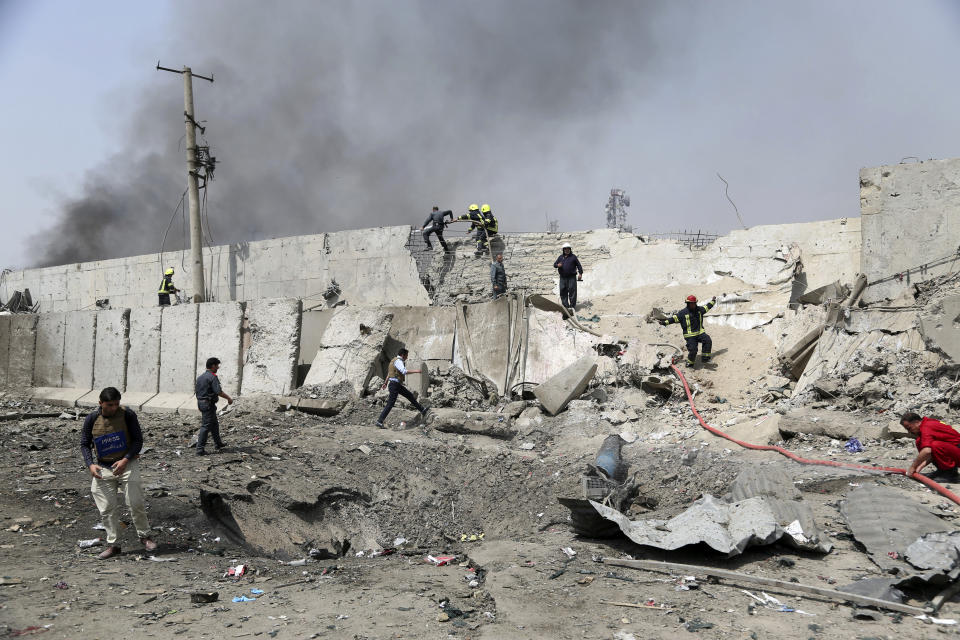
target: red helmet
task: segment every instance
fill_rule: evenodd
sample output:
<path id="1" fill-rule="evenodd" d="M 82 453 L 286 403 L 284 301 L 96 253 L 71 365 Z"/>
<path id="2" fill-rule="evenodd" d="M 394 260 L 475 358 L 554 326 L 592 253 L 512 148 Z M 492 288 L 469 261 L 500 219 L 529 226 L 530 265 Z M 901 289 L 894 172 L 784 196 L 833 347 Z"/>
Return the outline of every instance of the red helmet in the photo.
<path id="1" fill-rule="evenodd" d="M 691 302 L 696 303 L 698 298 L 694 295 L 690 295 L 686 297 L 686 302 Z"/>

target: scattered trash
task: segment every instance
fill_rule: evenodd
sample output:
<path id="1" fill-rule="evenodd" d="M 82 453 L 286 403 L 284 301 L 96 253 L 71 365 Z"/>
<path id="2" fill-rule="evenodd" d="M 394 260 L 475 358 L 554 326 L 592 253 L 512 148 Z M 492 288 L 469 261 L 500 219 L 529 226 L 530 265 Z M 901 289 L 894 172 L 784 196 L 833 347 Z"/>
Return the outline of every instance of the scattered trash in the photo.
<path id="1" fill-rule="evenodd" d="M 761 605 L 768 609 L 780 612 L 786 612 L 797 613 L 803 615 L 812 616 L 817 615 L 786 606 L 778 599 L 764 592 L 761 592 L 763 598 L 759 597 L 747 590 L 741 588 L 741 592 L 745 594 Z"/>
<path id="2" fill-rule="evenodd" d="M 66 582 L 62 581 L 58 581 L 54 586 L 57 590 L 58 589 L 64 590 L 69 588 L 69 586 Z"/>
<path id="3" fill-rule="evenodd" d="M 438 556 L 428 555 L 425 560 L 437 566 L 444 566 L 450 563 L 457 558 L 454 556 Z"/>
<path id="4" fill-rule="evenodd" d="M 261 595 L 265 593 L 262 589 L 252 588 L 250 592 L 255 595 Z"/>
<path id="5" fill-rule="evenodd" d="M 306 558 L 297 559 L 285 562 L 280 560 L 280 564 L 290 566 L 304 566 L 308 563 Z"/>
<path id="6" fill-rule="evenodd" d="M 699 619 L 694 619 L 683 624 L 683 626 L 690 632 L 694 633 L 702 630 L 706 630 L 714 628 L 714 624 L 710 622 L 706 622 Z"/>
<path id="7" fill-rule="evenodd" d="M 242 596 L 235 596 L 232 600 L 232 602 L 236 603 L 245 602 L 251 602 L 256 600 L 256 598 L 251 598 L 244 595 L 240 595 Z"/>
<path id="8" fill-rule="evenodd" d="M 572 558 L 576 557 L 577 553 L 577 552 L 570 547 L 565 547 L 561 549 L 564 554 L 568 556 L 567 557 L 572 559 Z"/>
<path id="9" fill-rule="evenodd" d="M 106 531 L 106 529 L 105 525 L 101 522 L 96 524 L 91 527 L 94 530 L 99 530 Z"/>
<path id="10" fill-rule="evenodd" d="M 238 580 L 241 577 L 246 573 L 248 568 L 247 565 L 241 564 L 240 565 L 232 566 L 223 575 L 223 577 L 231 576 Z"/>
<path id="11" fill-rule="evenodd" d="M 98 537 L 98 538 L 89 539 L 85 540 L 78 540 L 78 547 L 82 549 L 85 548 L 89 548 L 97 546 L 101 546 L 103 543 L 103 539 Z"/>
<path id="12" fill-rule="evenodd" d="M 468 535 L 466 534 L 462 534 L 460 540 L 462 542 L 475 542 L 482 541 L 484 536 L 484 532 L 480 532 L 479 534 L 472 534 Z"/>
<path id="13" fill-rule="evenodd" d="M 858 453 L 863 451 L 864 449 L 860 441 L 855 437 L 851 437 L 844 446 L 845 450 L 850 453 Z"/>
<path id="14" fill-rule="evenodd" d="M 534 449 L 534 443 L 528 442 L 527 442 L 520 445 L 519 448 L 523 450 L 530 450 Z"/>
<path id="15" fill-rule="evenodd" d="M 406 543 L 409 541 L 406 538 L 402 537 L 396 537 L 393 543 L 394 548 L 395 547 L 401 547 Z"/>
<path id="16" fill-rule="evenodd" d="M 699 585 L 696 580 L 696 576 L 683 576 L 677 579 L 677 584 L 674 589 L 676 591 L 686 591 L 698 589 Z"/>
<path id="17" fill-rule="evenodd" d="M 361 452 L 366 455 L 371 455 L 369 454 L 373 451 L 372 450 L 369 446 L 365 445 L 361 445 L 356 448 Z"/>
<path id="18" fill-rule="evenodd" d="M 151 561 L 156 562 L 175 562 L 179 560 L 174 557 L 159 557 L 151 555 L 147 558 Z"/>

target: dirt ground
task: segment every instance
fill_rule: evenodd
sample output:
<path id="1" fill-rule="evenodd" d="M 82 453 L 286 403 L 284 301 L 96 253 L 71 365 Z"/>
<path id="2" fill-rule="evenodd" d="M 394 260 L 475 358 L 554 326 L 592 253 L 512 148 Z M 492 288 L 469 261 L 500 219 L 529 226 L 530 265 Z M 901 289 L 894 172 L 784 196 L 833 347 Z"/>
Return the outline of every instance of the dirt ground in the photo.
<path id="1" fill-rule="evenodd" d="M 943 520 L 945 530 L 955 530 L 959 507 L 905 477 L 799 465 L 773 453 L 747 451 L 700 428 L 681 393 L 664 398 L 619 384 L 606 387 L 606 401 L 578 400 L 559 416 L 520 420 L 513 440 L 439 433 L 420 423 L 401 401 L 384 431 L 371 426 L 379 409 L 371 400 L 353 401 L 337 416 L 325 418 L 276 409 L 270 398 L 244 398 L 221 420 L 226 452 L 199 458 L 190 449 L 200 418 L 141 414 L 146 445 L 141 460 L 149 518 L 161 548 L 150 557 L 128 525 L 121 534 L 122 555 L 104 562 L 95 557 L 103 547 L 78 549 L 78 541 L 103 535 L 79 450 L 80 416 L 19 417 L 59 409 L 30 405 L 14 392 L 0 397 L 0 465 L 8 479 L 0 488 L 0 636 L 42 635 L 48 638 L 180 637 L 193 638 L 672 638 L 694 634 L 704 638 L 936 638 L 958 629 L 881 611 L 877 620 L 855 619 L 853 607 L 817 597 L 765 590 L 795 612 L 759 606 L 743 590 L 762 596 L 763 588 L 733 582 L 610 566 L 602 558 L 641 558 L 716 567 L 831 589 L 860 578 L 884 576 L 852 536 L 838 508 L 853 486 L 880 482 L 924 505 Z M 774 544 L 729 559 L 703 546 L 663 552 L 618 539 L 594 540 L 576 537 L 558 497 L 581 497 L 581 477 L 607 435 L 631 434 L 622 451 L 642 495 L 629 514 L 634 518 L 669 518 L 705 493 L 721 497 L 747 465 L 767 465 L 792 479 L 834 548 L 824 555 Z M 779 416 L 765 399 L 760 380 L 774 372 L 775 346 L 758 332 L 713 328 L 717 366 L 686 371 L 704 419 L 738 437 L 761 445 L 780 441 Z M 911 440 L 866 440 L 863 453 L 850 454 L 827 436 L 803 436 L 785 443 L 805 456 L 902 467 L 915 455 Z M 583 312 L 602 316 L 596 328 L 628 338 L 682 344 L 678 330 L 642 322 L 653 300 L 640 297 L 633 311 L 614 308 L 601 299 Z M 636 415 L 614 425 L 602 417 L 605 411 L 630 408 Z M 939 616 L 960 619 L 960 603 L 947 602 Z M 909 603 L 920 607 L 936 593 L 912 592 Z M 217 592 L 214 603 L 192 603 L 191 594 Z M 247 568 L 240 578 L 226 574 L 239 564 Z M 644 609 L 609 603 L 653 603 Z M 864 410 L 857 419 L 876 420 L 880 417 Z M 439 566 L 427 559 L 453 556 Z"/>

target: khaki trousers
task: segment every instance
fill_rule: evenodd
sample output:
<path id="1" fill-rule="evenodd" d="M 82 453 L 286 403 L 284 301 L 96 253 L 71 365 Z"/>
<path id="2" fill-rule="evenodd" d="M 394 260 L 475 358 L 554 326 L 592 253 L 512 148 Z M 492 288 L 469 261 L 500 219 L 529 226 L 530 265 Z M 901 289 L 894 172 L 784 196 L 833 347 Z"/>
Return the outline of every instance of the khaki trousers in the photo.
<path id="1" fill-rule="evenodd" d="M 91 492 L 106 528 L 106 545 L 114 545 L 117 540 L 121 506 L 117 492 L 122 490 L 125 501 L 130 510 L 135 528 L 139 537 L 149 537 L 150 531 L 142 490 L 139 464 L 137 460 L 130 460 L 124 472 L 118 476 L 114 474 L 109 467 L 101 467 L 102 479 L 92 478 Z"/>

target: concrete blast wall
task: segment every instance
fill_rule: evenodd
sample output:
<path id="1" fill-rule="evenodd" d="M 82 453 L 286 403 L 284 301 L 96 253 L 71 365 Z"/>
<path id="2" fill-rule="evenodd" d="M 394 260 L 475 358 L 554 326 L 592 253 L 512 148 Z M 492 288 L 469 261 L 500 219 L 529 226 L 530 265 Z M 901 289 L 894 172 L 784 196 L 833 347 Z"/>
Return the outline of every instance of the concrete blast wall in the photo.
<path id="1" fill-rule="evenodd" d="M 194 376 L 198 376 L 205 371 L 207 358 L 216 357 L 221 361 L 218 376 L 224 391 L 231 396 L 238 395 L 240 390 L 241 362 L 241 327 L 243 319 L 243 308 L 241 303 L 205 303 L 199 305 L 199 321 L 197 333 L 197 356 Z"/>
<path id="2" fill-rule="evenodd" d="M 29 387 L 33 384 L 38 316 L 30 314 L 31 315 L 15 315 L 10 318 L 10 337 L 6 386 L 13 388 L 24 388 Z"/>
<path id="3" fill-rule="evenodd" d="M 102 389 L 111 385 L 124 392 L 127 387 L 127 371 L 130 329 L 130 309 L 117 309 L 98 311 L 96 321 L 96 337 L 93 374 L 93 389 Z"/>
<path id="4" fill-rule="evenodd" d="M 63 372 L 61 386 L 67 388 L 92 390 L 94 375 L 94 359 L 96 338 L 97 316 L 97 311 L 75 311 L 67 314 L 65 324 L 65 339 L 63 357 Z"/>
<path id="5" fill-rule="evenodd" d="M 190 304 L 163 308 L 161 322 L 159 391 L 163 393 L 193 393 L 195 380 L 194 370 L 196 361 L 199 306 Z"/>
<path id="6" fill-rule="evenodd" d="M 863 297 L 867 303 L 897 297 L 917 282 L 956 270 L 960 262 L 960 158 L 876 167 L 861 170 L 862 269 L 871 283 Z"/>
<path id="7" fill-rule="evenodd" d="M 159 392 L 160 356 L 162 309 L 158 307 L 153 308 L 131 309 L 130 314 L 128 364 L 126 372 L 126 390 L 135 392 L 154 393 Z"/>
<path id="8" fill-rule="evenodd" d="M 64 344 L 66 331 L 66 320 L 67 314 L 63 312 L 48 313 L 37 316 L 36 333 L 36 346 L 33 370 L 33 385 L 40 387 L 60 387 L 63 379 Z"/>
<path id="9" fill-rule="evenodd" d="M 0 388 L 7 387 L 7 379 L 8 375 L 11 325 L 12 316 L 4 315 L 0 317 Z"/>
<path id="10" fill-rule="evenodd" d="M 430 304 L 427 292 L 420 282 L 415 260 L 406 247 L 411 228 L 403 226 L 348 231 L 242 243 L 204 249 L 205 280 L 208 291 L 207 300 L 226 302 L 282 297 L 307 298 L 322 302 L 320 296 L 335 279 L 341 288 L 341 298 L 360 306 Z M 98 299 L 109 299 L 113 308 L 141 308 L 157 306 L 157 290 L 165 268 L 178 265 L 174 282 L 184 290 L 191 281 L 191 262 L 185 252 L 166 252 L 160 258 L 155 254 L 10 272 L 0 288 L 0 300 L 6 301 L 14 291 L 29 288 L 34 300 L 40 302 L 40 312 L 79 310 L 92 307 Z"/>
<path id="11" fill-rule="evenodd" d="M 247 305 L 241 390 L 243 394 L 261 393 L 286 394 L 296 387 L 296 371 L 299 352 L 301 325 L 301 301 L 294 299 L 264 299 L 251 301 Z"/>

